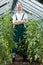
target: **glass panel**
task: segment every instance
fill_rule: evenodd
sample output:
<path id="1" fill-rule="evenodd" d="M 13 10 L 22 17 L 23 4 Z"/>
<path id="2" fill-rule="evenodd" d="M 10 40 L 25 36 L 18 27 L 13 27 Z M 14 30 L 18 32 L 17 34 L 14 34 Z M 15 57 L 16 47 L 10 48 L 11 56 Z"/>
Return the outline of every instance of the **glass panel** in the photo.
<path id="1" fill-rule="evenodd" d="M 43 0 L 35 0 L 37 1 L 43 4 Z"/>

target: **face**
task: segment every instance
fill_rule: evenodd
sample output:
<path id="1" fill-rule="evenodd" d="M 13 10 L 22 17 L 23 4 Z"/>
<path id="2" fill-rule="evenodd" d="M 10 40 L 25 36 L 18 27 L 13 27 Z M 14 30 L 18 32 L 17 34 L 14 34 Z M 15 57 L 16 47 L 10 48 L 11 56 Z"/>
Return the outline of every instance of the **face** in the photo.
<path id="1" fill-rule="evenodd" d="M 22 11 L 22 6 L 19 2 L 19 4 L 17 4 L 17 11 Z"/>

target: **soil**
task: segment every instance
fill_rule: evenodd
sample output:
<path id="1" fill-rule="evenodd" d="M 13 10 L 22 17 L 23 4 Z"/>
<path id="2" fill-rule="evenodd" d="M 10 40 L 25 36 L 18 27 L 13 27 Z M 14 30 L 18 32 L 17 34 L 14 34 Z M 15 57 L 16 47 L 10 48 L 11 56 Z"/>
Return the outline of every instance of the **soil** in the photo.
<path id="1" fill-rule="evenodd" d="M 41 62 L 35 62 L 35 61 L 31 63 L 27 60 L 23 60 L 23 57 L 22 56 L 17 54 L 15 59 L 14 63 L 10 64 L 12 63 L 6 64 L 9 65 L 43 65 Z"/>

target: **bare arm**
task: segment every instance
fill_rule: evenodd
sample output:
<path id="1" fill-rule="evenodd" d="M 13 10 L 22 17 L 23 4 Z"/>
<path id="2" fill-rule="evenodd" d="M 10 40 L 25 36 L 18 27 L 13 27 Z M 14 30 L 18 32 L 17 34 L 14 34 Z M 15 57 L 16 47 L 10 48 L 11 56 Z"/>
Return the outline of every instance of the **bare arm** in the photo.
<path id="1" fill-rule="evenodd" d="M 25 19 L 20 22 L 22 23 L 27 23 L 28 21 L 28 19 Z"/>
<path id="2" fill-rule="evenodd" d="M 17 20 L 14 20 L 13 18 L 13 24 L 16 25 L 23 24 L 28 22 L 28 19 L 25 19 L 21 21 Z"/>
<path id="3" fill-rule="evenodd" d="M 18 21 L 18 24 L 23 24 L 28 22 L 28 19 L 25 19 L 21 21 Z"/>
<path id="4" fill-rule="evenodd" d="M 13 25 L 17 25 L 18 24 L 18 20 L 14 20 L 13 18 Z"/>

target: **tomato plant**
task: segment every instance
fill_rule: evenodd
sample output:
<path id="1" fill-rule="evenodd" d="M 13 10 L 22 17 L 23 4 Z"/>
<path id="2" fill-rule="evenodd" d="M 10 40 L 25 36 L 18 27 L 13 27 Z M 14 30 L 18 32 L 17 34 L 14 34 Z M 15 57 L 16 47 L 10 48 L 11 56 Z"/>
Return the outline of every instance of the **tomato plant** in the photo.
<path id="1" fill-rule="evenodd" d="M 26 24 L 27 28 L 26 26 L 27 30 L 27 37 L 26 41 L 28 44 L 27 52 L 28 54 L 28 59 L 30 59 L 30 61 L 34 61 L 38 60 L 36 61 L 40 60 L 41 56 L 42 47 L 41 49 L 42 45 L 43 47 L 43 28 L 42 23 L 43 21 L 41 20 L 35 20 L 31 19 L 33 20 L 29 20 L 27 26 Z M 42 55 L 43 55 L 43 54 L 42 53 Z"/>
<path id="2" fill-rule="evenodd" d="M 12 60 L 11 54 L 10 51 L 12 48 L 12 47 L 16 47 L 14 43 L 15 43 L 13 39 L 13 28 L 12 19 L 12 15 L 10 14 L 6 14 L 8 15 L 3 15 L 0 19 L 0 63 L 2 63 L 6 64 L 7 62 L 11 62 Z"/>

